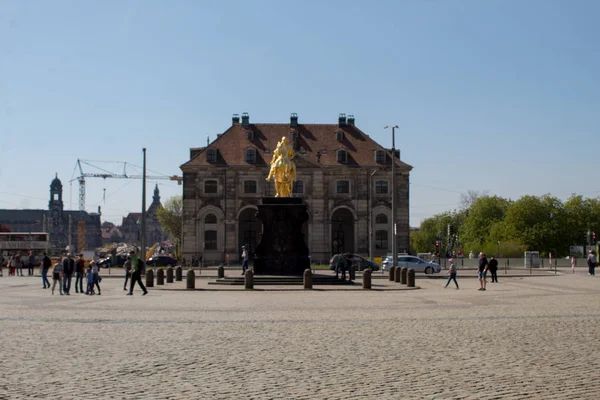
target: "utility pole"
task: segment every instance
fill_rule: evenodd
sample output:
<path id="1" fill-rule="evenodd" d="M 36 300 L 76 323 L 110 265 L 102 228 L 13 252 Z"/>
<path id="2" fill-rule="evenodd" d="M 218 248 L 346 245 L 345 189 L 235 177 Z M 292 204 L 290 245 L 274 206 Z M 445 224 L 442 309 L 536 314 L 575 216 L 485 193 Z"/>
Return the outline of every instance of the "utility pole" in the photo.
<path id="1" fill-rule="evenodd" d="M 392 175 L 391 179 L 392 193 L 392 199 L 391 203 L 392 211 L 392 241 L 393 267 L 396 268 L 397 266 L 397 234 L 396 211 L 396 196 L 395 173 L 395 163 L 396 159 L 395 140 L 395 129 L 398 128 L 398 124 L 394 126 L 385 126 L 384 129 L 392 128 L 392 165 L 391 169 Z"/>
<path id="2" fill-rule="evenodd" d="M 143 148 L 143 165 L 142 188 L 142 208 L 141 231 L 141 235 L 140 242 L 141 252 L 140 256 L 145 264 L 146 260 L 145 236 L 146 234 L 146 148 Z"/>
<path id="3" fill-rule="evenodd" d="M 73 253 L 72 242 L 72 217 L 73 216 L 69 215 L 68 220 L 68 253 Z"/>

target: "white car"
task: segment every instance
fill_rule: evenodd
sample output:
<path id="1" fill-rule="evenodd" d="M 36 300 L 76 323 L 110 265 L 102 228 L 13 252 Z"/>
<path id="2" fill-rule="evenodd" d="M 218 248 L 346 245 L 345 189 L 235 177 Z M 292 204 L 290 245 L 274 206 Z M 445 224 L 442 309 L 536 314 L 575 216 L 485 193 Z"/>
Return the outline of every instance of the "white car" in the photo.
<path id="1" fill-rule="evenodd" d="M 398 258 L 397 265 L 400 267 L 406 267 L 410 269 L 414 269 L 416 273 L 417 272 L 423 272 L 426 274 L 439 273 L 441 272 L 441 268 L 439 264 L 426 261 L 414 256 L 406 255 L 399 255 Z M 388 256 L 383 262 L 382 267 L 384 271 L 389 269 L 392 265 L 392 257 Z"/>

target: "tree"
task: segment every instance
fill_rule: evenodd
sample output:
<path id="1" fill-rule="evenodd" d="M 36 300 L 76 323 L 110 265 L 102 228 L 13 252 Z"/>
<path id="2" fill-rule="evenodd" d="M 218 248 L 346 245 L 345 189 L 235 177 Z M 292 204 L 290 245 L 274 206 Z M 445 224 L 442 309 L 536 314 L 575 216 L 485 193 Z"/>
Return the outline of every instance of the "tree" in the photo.
<path id="1" fill-rule="evenodd" d="M 497 226 L 494 230 L 491 229 L 495 224 L 503 220 L 510 205 L 510 201 L 501 197 L 495 196 L 484 196 L 476 199 L 471 205 L 467 211 L 468 215 L 465 219 L 461 231 L 461 240 L 467 248 L 475 250 L 480 249 L 488 242 L 497 243 L 498 240 L 504 239 L 501 234 L 502 232 L 501 226 Z M 492 238 L 492 230 L 494 234 Z"/>
<path id="2" fill-rule="evenodd" d="M 173 196 L 166 201 L 163 207 L 159 208 L 157 212 L 157 216 L 160 224 L 164 232 L 168 234 L 175 241 L 176 245 L 181 244 L 183 216 L 183 207 L 182 196 Z"/>
<path id="3" fill-rule="evenodd" d="M 469 209 L 473 203 L 474 203 L 480 198 L 489 196 L 487 190 L 481 191 L 472 190 L 468 190 L 467 193 L 461 193 L 460 198 L 460 205 L 463 210 Z"/>

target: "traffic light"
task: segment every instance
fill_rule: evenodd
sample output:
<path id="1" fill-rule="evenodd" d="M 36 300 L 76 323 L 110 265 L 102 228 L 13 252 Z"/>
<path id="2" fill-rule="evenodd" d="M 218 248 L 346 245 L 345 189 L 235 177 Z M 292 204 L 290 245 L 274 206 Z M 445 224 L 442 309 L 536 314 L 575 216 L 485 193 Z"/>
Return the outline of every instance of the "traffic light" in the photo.
<path id="1" fill-rule="evenodd" d="M 591 244 L 596 243 L 596 236 L 595 232 L 592 232 L 592 241 L 593 243 Z"/>
<path id="2" fill-rule="evenodd" d="M 451 226 L 449 223 L 447 226 L 447 235 L 450 236 L 451 236 Z"/>
<path id="3" fill-rule="evenodd" d="M 439 240 L 438 242 L 437 240 L 435 243 L 436 248 L 439 248 L 440 244 Z"/>

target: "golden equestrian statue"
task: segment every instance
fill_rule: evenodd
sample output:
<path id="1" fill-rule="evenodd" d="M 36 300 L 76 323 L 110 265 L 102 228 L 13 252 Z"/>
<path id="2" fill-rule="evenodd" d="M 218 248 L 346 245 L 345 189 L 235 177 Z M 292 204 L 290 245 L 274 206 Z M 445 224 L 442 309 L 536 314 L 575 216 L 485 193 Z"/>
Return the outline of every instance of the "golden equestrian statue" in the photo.
<path id="1" fill-rule="evenodd" d="M 295 157 L 295 153 L 292 147 L 289 143 L 286 137 L 282 137 L 273 153 L 272 159 L 270 163 L 271 167 L 270 172 L 266 180 L 270 181 L 273 177 L 275 182 L 276 197 L 290 197 L 292 193 L 292 184 L 296 179 L 296 167 L 293 158 Z"/>

